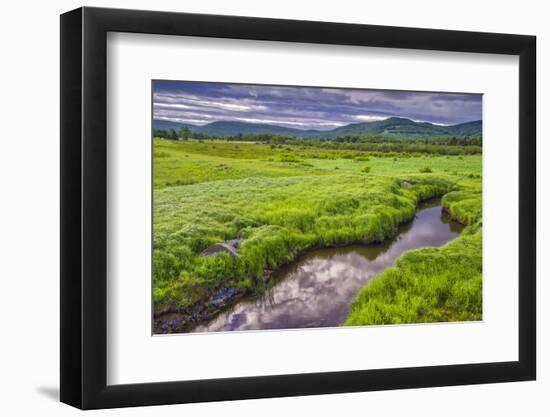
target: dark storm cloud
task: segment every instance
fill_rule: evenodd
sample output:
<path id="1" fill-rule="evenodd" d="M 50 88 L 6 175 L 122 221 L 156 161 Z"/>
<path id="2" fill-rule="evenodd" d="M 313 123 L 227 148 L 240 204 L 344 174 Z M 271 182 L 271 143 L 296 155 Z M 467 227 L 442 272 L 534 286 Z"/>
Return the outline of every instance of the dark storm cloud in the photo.
<path id="1" fill-rule="evenodd" d="M 271 86 L 215 83 L 155 81 L 153 85 L 153 104 L 154 118 L 201 125 L 216 121 L 241 121 L 253 123 L 264 123 L 304 129 L 330 129 L 350 123 L 379 120 L 394 116 L 440 124 L 453 124 L 482 119 L 482 95 L 464 94 L 411 92 L 401 91 Z"/>

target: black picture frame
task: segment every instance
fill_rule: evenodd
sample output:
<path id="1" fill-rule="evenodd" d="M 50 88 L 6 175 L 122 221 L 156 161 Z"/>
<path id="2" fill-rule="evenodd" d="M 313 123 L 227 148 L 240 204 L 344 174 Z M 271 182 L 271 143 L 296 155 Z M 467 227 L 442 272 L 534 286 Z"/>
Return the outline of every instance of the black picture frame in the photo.
<path id="1" fill-rule="evenodd" d="M 536 38 L 532 36 L 273 19 L 95 8 L 84 7 L 61 15 L 61 310 L 61 401 L 82 409 L 89 409 L 289 396 L 533 380 L 536 376 L 536 66 Z M 363 46 L 515 55 L 519 56 L 519 269 L 519 361 L 505 362 L 267 376 L 120 385 L 107 386 L 107 284 L 107 182 L 106 41 L 108 32 L 120 32 Z"/>

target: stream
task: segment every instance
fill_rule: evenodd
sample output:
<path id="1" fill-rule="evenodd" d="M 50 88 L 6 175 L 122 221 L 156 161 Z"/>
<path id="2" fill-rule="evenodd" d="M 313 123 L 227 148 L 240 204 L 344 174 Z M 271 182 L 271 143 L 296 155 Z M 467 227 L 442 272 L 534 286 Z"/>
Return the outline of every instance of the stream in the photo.
<path id="1" fill-rule="evenodd" d="M 192 332 L 205 332 L 328 327 L 335 327 L 341 325 L 348 315 L 350 303 L 360 289 L 366 285 L 371 279 L 393 264 L 397 257 L 407 250 L 424 247 L 438 247 L 457 237 L 464 226 L 454 221 L 443 211 L 439 199 L 421 204 L 413 220 L 400 226 L 396 236 L 379 244 L 349 246 L 308 251 L 291 263 L 273 273 L 273 286 L 262 298 L 245 298 L 213 319 L 194 328 Z"/>

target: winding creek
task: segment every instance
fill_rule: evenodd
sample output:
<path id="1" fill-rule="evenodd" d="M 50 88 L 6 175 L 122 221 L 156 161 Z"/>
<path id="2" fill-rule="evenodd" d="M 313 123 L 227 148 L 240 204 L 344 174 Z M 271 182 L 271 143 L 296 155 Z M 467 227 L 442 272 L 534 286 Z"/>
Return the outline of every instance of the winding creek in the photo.
<path id="1" fill-rule="evenodd" d="M 237 330 L 283 329 L 339 326 L 344 322 L 348 314 L 349 304 L 360 289 L 368 283 L 371 278 L 393 264 L 397 257 L 407 250 L 424 247 L 438 247 L 455 238 L 463 229 L 462 225 L 452 220 L 443 211 L 438 199 L 421 205 L 412 221 L 401 226 L 396 236 L 380 244 L 313 250 L 304 254 L 295 261 L 275 272 L 273 276 L 274 285 L 263 298 L 243 299 L 230 308 L 213 319 L 194 328 L 192 332 L 209 332 Z"/>

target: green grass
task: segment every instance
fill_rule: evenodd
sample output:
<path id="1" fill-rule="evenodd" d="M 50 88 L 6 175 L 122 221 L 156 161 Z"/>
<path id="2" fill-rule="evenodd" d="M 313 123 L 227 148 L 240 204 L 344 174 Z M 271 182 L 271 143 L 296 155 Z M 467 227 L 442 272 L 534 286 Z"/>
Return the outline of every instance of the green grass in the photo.
<path id="1" fill-rule="evenodd" d="M 172 141 L 155 139 L 154 144 L 154 189 L 212 181 L 257 177 L 278 177 L 324 175 L 333 175 L 335 169 L 349 173 L 359 173 L 367 164 L 371 169 L 372 174 L 396 176 L 416 173 L 428 164 L 433 173 L 452 176 L 453 180 L 470 175 L 481 175 L 481 155 L 448 156 L 416 154 L 374 153 L 344 150 L 335 150 L 285 145 L 274 146 L 265 144 L 245 142 L 240 143 L 220 141 Z"/>
<path id="2" fill-rule="evenodd" d="M 481 199 L 481 155 L 433 156 L 401 154 L 382 155 L 356 151 L 218 141 L 167 141 L 155 139 L 154 144 L 154 245 L 153 291 L 156 312 L 172 307 L 184 310 L 210 296 L 218 287 L 225 286 L 260 294 L 265 289 L 264 270 L 272 270 L 292 260 L 301 252 L 313 247 L 327 247 L 381 241 L 395 234 L 398 225 L 412 218 L 419 200 L 446 194 L 444 204 L 459 221 L 473 225 L 475 215 L 474 202 Z M 237 237 L 242 239 L 238 258 L 228 256 L 200 257 L 201 252 L 210 245 Z M 361 322 L 359 297 L 366 290 L 362 290 L 354 304 L 357 324 L 370 324 Z M 476 240 L 476 233 L 470 231 L 456 240 L 460 243 L 463 239 Z M 419 302 L 417 298 L 406 312 L 414 311 Z M 425 256 L 434 261 L 440 258 L 428 251 Z M 424 166 L 430 166 L 431 173 L 419 173 Z M 384 275 L 372 282 L 385 281 Z M 421 290 L 416 296 L 422 298 Z"/>
<path id="3" fill-rule="evenodd" d="M 456 191 L 446 194 L 443 199 L 443 207 L 457 220 L 468 226 L 459 237 L 440 248 L 425 248 L 407 252 L 397 259 L 395 266 L 386 270 L 360 291 L 351 304 L 350 313 L 345 324 L 349 326 L 358 325 L 393 324 L 482 320 L 482 247 L 481 192 L 472 187 L 469 191 Z"/>

